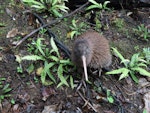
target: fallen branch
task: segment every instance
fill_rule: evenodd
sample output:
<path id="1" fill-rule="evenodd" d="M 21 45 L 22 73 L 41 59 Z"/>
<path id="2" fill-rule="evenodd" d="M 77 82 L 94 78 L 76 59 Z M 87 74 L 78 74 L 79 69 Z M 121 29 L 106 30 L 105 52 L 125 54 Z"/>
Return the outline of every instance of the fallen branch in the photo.
<path id="1" fill-rule="evenodd" d="M 86 6 L 87 4 L 88 6 L 89 2 L 87 2 L 72 12 L 66 15 L 51 22 L 41 26 L 41 27 L 38 28 L 33 31 L 27 35 L 18 42 L 15 47 L 16 48 L 23 42 L 31 36 L 37 32 L 41 29 L 54 24 L 60 22 L 60 20 L 65 19 L 63 18 L 69 17 L 76 13 Z"/>

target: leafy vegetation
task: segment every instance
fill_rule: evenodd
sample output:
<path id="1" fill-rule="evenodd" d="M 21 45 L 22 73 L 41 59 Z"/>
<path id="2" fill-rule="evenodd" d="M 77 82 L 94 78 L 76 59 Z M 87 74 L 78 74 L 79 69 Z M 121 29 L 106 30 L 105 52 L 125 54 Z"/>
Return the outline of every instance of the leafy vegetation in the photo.
<path id="1" fill-rule="evenodd" d="M 99 3 L 94 0 L 88 0 L 91 4 L 85 9 L 88 11 L 93 11 L 94 9 L 94 14 L 95 16 L 93 20 L 95 24 L 95 29 L 98 30 L 102 28 L 101 18 L 103 14 L 101 13 L 105 10 L 109 10 L 110 12 L 110 8 L 107 7 L 107 6 L 110 2 L 111 1 L 106 1 L 102 4 L 103 3 Z M 104 28 L 107 28 L 108 27 L 106 24 Z"/>
<path id="2" fill-rule="evenodd" d="M 4 23 L 0 22 L 0 27 L 5 27 L 7 25 Z"/>
<path id="3" fill-rule="evenodd" d="M 144 61 L 144 57 L 143 57 L 138 53 L 134 54 L 131 58 L 129 61 L 129 59 L 125 59 L 117 49 L 113 48 L 111 49 L 113 49 L 113 53 L 120 58 L 121 62 L 121 64 L 122 62 L 124 67 L 114 70 L 111 71 L 106 73 L 107 74 L 121 74 L 119 78 L 119 80 L 120 80 L 129 76 L 130 75 L 133 80 L 137 83 L 138 83 L 138 79 L 136 75 L 138 73 L 141 75 L 150 77 L 150 73 L 148 71 L 147 72 L 145 68 L 147 68 L 147 63 L 145 59 Z"/>
<path id="4" fill-rule="evenodd" d="M 107 6 L 108 3 L 110 3 L 110 1 L 105 1 L 104 4 L 100 3 L 98 3 L 94 0 L 87 0 L 92 3 L 89 7 L 88 6 L 86 10 L 98 9 L 103 10 L 101 9 L 105 10 L 109 10 L 109 8 Z"/>
<path id="5" fill-rule="evenodd" d="M 142 113 L 148 113 L 145 108 Z"/>
<path id="6" fill-rule="evenodd" d="M 147 65 L 148 63 L 150 66 L 150 47 L 146 48 L 143 48 L 142 54 L 145 59 L 147 61 Z"/>
<path id="7" fill-rule="evenodd" d="M 8 84 L 4 85 L 4 81 L 7 79 L 2 77 L 0 79 L 0 105 L 2 101 L 6 98 L 11 96 L 12 95 L 8 93 L 13 89 L 10 88 L 10 84 Z"/>
<path id="8" fill-rule="evenodd" d="M 148 40 L 149 37 L 150 39 L 150 32 L 149 34 L 148 29 L 143 25 L 145 24 L 143 24 L 139 25 L 137 28 L 133 28 L 133 30 L 137 36 L 140 36 L 138 37 L 145 39 L 143 40 Z"/>
<path id="9" fill-rule="evenodd" d="M 106 94 L 107 92 L 107 99 L 109 103 L 114 103 L 114 99 L 112 95 L 111 96 L 111 91 L 109 90 L 107 90 Z"/>
<path id="10" fill-rule="evenodd" d="M 65 1 L 67 2 L 68 0 L 38 0 L 40 1 L 32 0 L 23 0 L 23 3 L 31 7 L 32 9 L 33 7 L 36 11 L 40 12 L 44 12 L 47 11 L 54 15 L 54 16 L 58 17 L 62 17 L 62 15 L 61 11 L 67 13 L 69 9 L 69 8 L 65 6 Z"/>
<path id="11" fill-rule="evenodd" d="M 70 34 L 69 32 L 69 36 L 72 40 L 74 36 L 78 36 L 79 35 L 87 29 L 84 28 L 89 27 L 83 22 L 82 22 L 78 24 L 77 25 L 78 21 L 78 20 L 73 19 L 72 21 L 72 25 L 70 26 L 69 26 L 71 30 Z"/>
<path id="12" fill-rule="evenodd" d="M 111 23 L 115 24 L 116 28 L 117 26 L 119 30 L 122 30 L 125 24 L 124 20 L 120 18 L 117 18 Z"/>
<path id="13" fill-rule="evenodd" d="M 36 48 L 34 53 L 37 53 L 34 55 L 28 55 L 21 58 L 21 60 L 27 60 L 38 61 L 42 61 L 43 65 L 43 67 L 40 67 L 38 70 L 41 77 L 41 82 L 45 85 L 50 85 L 54 83 L 56 83 L 58 84 L 57 87 L 59 87 L 63 85 L 65 85 L 69 87 L 69 85 L 67 81 L 71 82 L 70 83 L 71 88 L 74 88 L 74 85 L 72 76 L 68 74 L 70 66 L 73 67 L 73 65 L 69 59 L 63 59 L 60 54 L 58 49 L 52 37 L 50 42 L 51 44 L 51 51 L 48 47 L 47 49 L 45 44 L 44 46 L 41 42 L 45 40 L 42 38 L 38 38 L 36 42 L 34 42 L 35 48 Z M 57 80 L 58 79 L 59 77 L 59 80 Z M 33 46 L 32 48 L 34 48 Z M 57 82 L 59 81 L 59 83 Z M 33 68 L 32 69 L 33 71 Z"/>

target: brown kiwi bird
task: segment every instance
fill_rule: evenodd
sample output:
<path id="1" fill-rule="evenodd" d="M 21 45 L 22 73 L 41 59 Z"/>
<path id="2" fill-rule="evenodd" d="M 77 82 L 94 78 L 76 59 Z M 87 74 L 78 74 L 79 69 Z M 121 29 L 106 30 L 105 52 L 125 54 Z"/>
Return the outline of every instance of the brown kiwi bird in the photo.
<path id="1" fill-rule="evenodd" d="M 71 58 L 73 62 L 77 67 L 79 70 L 79 68 L 83 68 L 84 70 L 85 80 L 88 81 L 87 67 L 93 68 L 96 69 L 106 68 L 109 67 L 112 61 L 112 57 L 110 51 L 109 43 L 107 39 L 103 36 L 93 30 L 88 30 L 88 31 L 77 37 L 75 41 L 74 42 L 72 51 L 71 56 Z"/>

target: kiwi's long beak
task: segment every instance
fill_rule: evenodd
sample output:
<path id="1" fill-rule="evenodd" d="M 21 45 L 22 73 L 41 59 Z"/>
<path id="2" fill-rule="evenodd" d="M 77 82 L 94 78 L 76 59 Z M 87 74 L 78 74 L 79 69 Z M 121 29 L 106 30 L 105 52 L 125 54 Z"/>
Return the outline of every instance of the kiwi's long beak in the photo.
<path id="1" fill-rule="evenodd" d="M 87 82 L 88 80 L 87 68 L 86 61 L 86 57 L 84 56 L 82 56 L 83 65 L 84 69 L 85 79 Z"/>

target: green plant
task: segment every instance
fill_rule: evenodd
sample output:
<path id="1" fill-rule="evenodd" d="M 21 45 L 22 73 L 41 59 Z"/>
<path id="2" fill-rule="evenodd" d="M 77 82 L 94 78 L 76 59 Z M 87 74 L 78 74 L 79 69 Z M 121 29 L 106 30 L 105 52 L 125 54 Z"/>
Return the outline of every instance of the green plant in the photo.
<path id="1" fill-rule="evenodd" d="M 145 59 L 147 62 L 147 64 L 150 64 L 150 47 L 146 48 L 143 48 L 142 54 Z"/>
<path id="2" fill-rule="evenodd" d="M 150 32 L 149 34 L 148 29 L 143 25 L 145 24 L 143 24 L 139 25 L 137 28 L 133 28 L 133 30 L 137 36 L 141 37 L 139 38 L 144 38 L 144 40 L 148 40 L 149 37 L 150 39 Z"/>
<path id="3" fill-rule="evenodd" d="M 0 22 L 0 27 L 5 27 L 7 25 L 4 23 Z"/>
<path id="4" fill-rule="evenodd" d="M 44 45 L 40 42 L 45 39 L 42 38 L 38 38 L 37 41 L 35 41 L 33 40 L 30 45 L 29 43 L 28 46 L 27 50 L 32 53 L 34 54 L 38 54 L 39 51 L 43 51 L 40 49 L 43 49 L 47 46 L 45 45 Z M 44 50 L 42 53 L 43 56 L 44 52 Z M 44 54 L 44 56 L 45 56 L 45 55 Z"/>
<path id="5" fill-rule="evenodd" d="M 14 40 L 19 41 L 21 38 L 21 36 L 16 36 L 15 35 Z"/>
<path id="6" fill-rule="evenodd" d="M 0 14 L 4 14 L 4 10 L 1 9 L 1 6 L 0 8 Z M 0 21 L 0 23 L 1 23 L 1 22 Z"/>
<path id="7" fill-rule="evenodd" d="M 109 103 L 114 103 L 114 99 L 112 95 L 111 96 L 111 91 L 109 90 L 106 91 L 107 95 L 107 99 Z"/>
<path id="8" fill-rule="evenodd" d="M 35 45 L 36 43 L 33 39 L 32 42 L 28 44 L 27 45 L 27 51 L 31 53 L 36 52 L 33 54 L 37 54 L 37 51 L 35 51 L 36 49 Z"/>
<path id="9" fill-rule="evenodd" d="M 47 31 L 47 29 L 42 28 L 39 32 L 40 34 L 44 35 Z"/>
<path id="10" fill-rule="evenodd" d="M 78 20 L 73 19 L 72 22 L 72 26 L 69 26 L 71 30 L 70 34 L 70 38 L 73 39 L 74 36 L 78 36 L 79 35 L 84 31 L 86 30 L 84 29 L 87 25 L 83 22 L 82 22 L 77 25 Z"/>
<path id="11" fill-rule="evenodd" d="M 150 77 L 150 73 L 144 69 L 148 66 L 147 65 L 146 62 L 143 57 L 141 57 L 139 53 L 134 54 L 131 58 L 129 61 L 129 59 L 125 59 L 121 54 L 122 53 L 119 53 L 117 49 L 113 48 L 112 49 L 115 54 L 116 55 L 120 58 L 121 62 L 122 64 L 123 62 L 124 67 L 114 70 L 111 71 L 106 73 L 107 74 L 121 74 L 119 78 L 120 81 L 122 79 L 129 76 L 130 75 L 133 80 L 137 83 L 138 83 L 138 80 L 136 74 L 139 73 L 141 75 Z"/>
<path id="12" fill-rule="evenodd" d="M 18 66 L 17 69 L 17 73 L 23 73 L 23 71 L 22 66 Z"/>
<path id="13" fill-rule="evenodd" d="M 112 23 L 116 25 L 115 26 L 119 29 L 122 30 L 125 24 L 124 20 L 120 18 L 116 18 Z"/>
<path id="14" fill-rule="evenodd" d="M 14 105 L 15 104 L 15 100 L 12 98 L 10 102 L 12 102 L 10 103 Z"/>
<path id="15" fill-rule="evenodd" d="M 109 1 L 105 1 L 104 4 L 100 3 L 98 3 L 94 0 L 87 0 L 93 4 L 88 7 L 87 8 L 86 10 L 98 9 L 103 10 L 101 9 L 108 10 L 110 9 L 107 7 L 108 2 L 109 3 L 111 2 Z"/>
<path id="16" fill-rule="evenodd" d="M 17 72 L 19 73 L 23 73 L 23 69 L 21 63 L 21 59 L 19 55 L 15 55 L 16 59 L 16 62 L 20 63 L 19 64 L 19 66 L 17 68 Z"/>
<path id="17" fill-rule="evenodd" d="M 107 98 L 107 99 L 109 103 L 114 103 L 114 98 L 111 92 L 111 90 L 107 89 L 102 87 L 102 85 L 99 81 L 95 81 L 94 84 L 94 90 L 99 93 L 104 92 L 105 90 Z"/>
<path id="18" fill-rule="evenodd" d="M 96 14 L 95 21 L 96 27 L 95 25 L 96 29 L 101 29 L 102 28 L 102 24 L 99 18 L 99 14 Z"/>
<path id="19" fill-rule="evenodd" d="M 0 79 L 0 105 L 2 101 L 6 98 L 11 96 L 12 95 L 8 93 L 13 89 L 10 88 L 10 84 L 8 84 L 4 85 L 4 80 L 5 82 L 6 78 L 2 77 Z"/>
<path id="20" fill-rule="evenodd" d="M 51 50 L 42 44 L 43 38 L 38 38 L 35 45 L 38 51 L 36 52 L 40 54 L 34 55 L 28 55 L 21 58 L 21 60 L 28 60 L 39 61 L 39 60 L 43 62 L 43 68 L 40 74 L 41 76 L 41 82 L 45 85 L 50 85 L 54 83 L 57 83 L 56 76 L 57 74 L 59 81 L 57 87 L 59 87 L 63 85 L 69 86 L 68 82 L 67 82 L 70 77 L 70 84 L 72 88 L 74 88 L 73 81 L 73 79 L 71 75 L 68 75 L 70 66 L 74 66 L 73 65 L 69 59 L 63 59 L 60 54 L 56 45 L 52 37 L 50 42 L 51 44 Z M 47 78 L 51 79 L 50 80 L 49 82 Z"/>
<path id="21" fill-rule="evenodd" d="M 67 2 L 68 0 L 38 0 L 40 1 L 32 0 L 23 0 L 23 4 L 24 2 L 25 4 L 30 6 L 31 7 L 36 9 L 36 11 L 41 12 L 47 11 L 51 13 L 55 16 L 58 17 L 62 17 L 62 15 L 60 11 L 66 12 L 67 13 L 69 8 L 65 6 L 65 1 Z"/>
<path id="22" fill-rule="evenodd" d="M 91 3 L 86 9 L 87 11 L 97 9 L 94 11 L 95 15 L 94 20 L 96 27 L 95 25 L 95 29 L 99 30 L 100 29 L 102 28 L 102 24 L 100 18 L 103 14 L 102 13 L 103 10 L 109 10 L 110 12 L 110 8 L 107 7 L 107 6 L 110 2 L 111 1 L 106 1 L 102 4 L 103 3 L 99 3 L 94 0 L 87 0 Z M 106 24 L 104 28 L 107 28 L 108 27 Z"/>
<path id="23" fill-rule="evenodd" d="M 146 109 L 144 108 L 142 113 L 148 113 Z"/>

